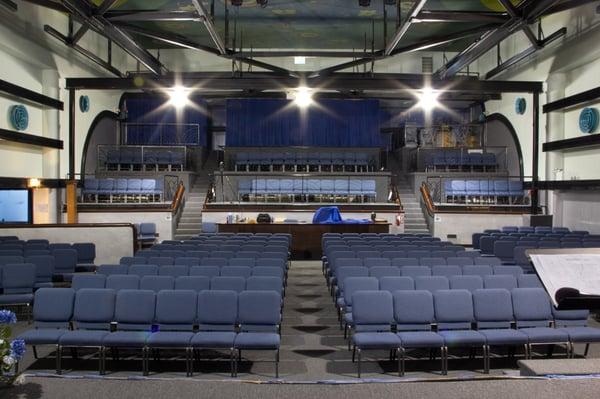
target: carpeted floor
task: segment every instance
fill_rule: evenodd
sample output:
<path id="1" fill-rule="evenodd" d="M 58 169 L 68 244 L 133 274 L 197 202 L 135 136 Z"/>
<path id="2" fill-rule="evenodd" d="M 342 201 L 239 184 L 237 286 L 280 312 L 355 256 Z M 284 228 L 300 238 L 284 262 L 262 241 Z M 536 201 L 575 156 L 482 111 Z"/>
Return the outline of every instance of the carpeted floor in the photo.
<path id="1" fill-rule="evenodd" d="M 388 353 L 378 352 L 367 353 L 367 360 L 363 365 L 363 381 L 383 382 L 357 385 L 356 370 L 337 318 L 336 311 L 322 275 L 320 261 L 294 262 L 290 271 L 285 300 L 282 335 L 280 378 L 286 382 L 301 382 L 301 384 L 256 384 L 251 382 L 272 381 L 275 374 L 272 352 L 246 352 L 239 368 L 239 378 L 232 381 L 229 377 L 229 364 L 225 354 L 211 353 L 208 360 L 196 362 L 194 378 L 185 378 L 184 363 L 177 352 L 163 354 L 160 361 L 152 361 L 150 379 L 134 380 L 141 376 L 141 362 L 135 352 L 120 352 L 121 360 L 117 362 L 108 360 L 106 378 L 98 380 L 97 372 L 98 362 L 93 352 L 83 352 L 78 359 L 72 360 L 67 356 L 64 360 L 65 378 L 52 378 L 55 366 L 53 348 L 38 348 L 39 359 L 35 361 L 30 350 L 20 367 L 27 375 L 26 384 L 10 391 L 11 397 L 62 397 L 105 396 L 183 397 L 200 394 L 204 397 L 217 397 L 237 396 L 252 397 L 311 396 L 330 397 L 350 394 L 364 397 L 389 395 L 401 391 L 415 397 L 435 395 L 439 397 L 490 397 L 494 392 L 502 392 L 505 397 L 521 397 L 532 390 L 555 397 L 564 389 L 573 397 L 586 397 L 600 388 L 600 380 L 591 379 L 574 381 L 518 380 L 482 381 L 476 379 L 488 377 L 482 373 L 482 359 L 458 356 L 450 361 L 450 377 L 475 381 L 447 382 L 439 374 L 439 360 L 429 360 L 428 353 L 413 353 L 420 359 L 407 361 L 407 375 L 402 379 L 397 378 L 397 363 L 386 360 Z M 516 360 L 502 355 L 492 360 L 491 377 L 518 376 Z M 305 383 L 337 381 L 351 384 L 337 386 Z M 20 322 L 15 329 L 15 335 L 27 328 L 27 324 Z M 593 348 L 589 357 L 600 357 Z M 416 379 L 428 382 L 408 382 Z M 5 397 L 1 389 L 0 398 Z"/>

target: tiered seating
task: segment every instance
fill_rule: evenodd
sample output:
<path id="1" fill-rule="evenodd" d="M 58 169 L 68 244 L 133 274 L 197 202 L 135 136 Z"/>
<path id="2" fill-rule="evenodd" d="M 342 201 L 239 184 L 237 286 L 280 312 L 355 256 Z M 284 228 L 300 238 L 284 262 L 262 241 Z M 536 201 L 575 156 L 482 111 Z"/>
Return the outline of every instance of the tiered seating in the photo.
<path id="1" fill-rule="evenodd" d="M 104 165 L 106 170 L 116 171 L 125 170 L 129 171 L 134 170 L 166 170 L 173 171 L 177 170 L 182 171 L 185 167 L 185 158 L 186 156 L 184 147 L 171 148 L 133 147 L 129 146 L 127 147 L 111 149 L 107 151 Z"/>
<path id="2" fill-rule="evenodd" d="M 453 179 L 444 181 L 444 197 L 445 202 L 459 203 L 500 204 L 498 203 L 509 204 L 524 204 L 525 195 L 522 181 L 512 180 L 459 180 Z"/>
<path id="3" fill-rule="evenodd" d="M 85 178 L 81 198 L 82 202 L 109 203 L 115 203 L 119 202 L 126 203 L 158 202 L 162 201 L 163 195 L 163 181 L 160 179 L 119 178 L 118 179 L 110 178 L 99 179 L 93 178 Z"/>
<path id="4" fill-rule="evenodd" d="M 288 151 L 270 152 L 266 151 L 254 152 L 240 152 L 235 155 L 235 171 L 274 171 L 278 170 L 291 171 L 324 171 L 367 172 L 374 169 L 375 163 L 366 152 L 324 152 L 316 149 L 312 152 L 300 152 Z"/>
<path id="5" fill-rule="evenodd" d="M 525 227 L 507 226 L 501 230 L 487 230 L 482 233 L 473 234 L 473 247 L 480 250 L 483 255 L 493 255 L 501 259 L 504 264 L 517 264 L 529 271 L 531 267 L 529 261 L 525 253 L 526 249 L 543 248 L 591 248 L 600 247 L 600 235 L 591 235 L 586 231 L 570 231 L 566 228 L 560 227 Z"/>
<path id="6" fill-rule="evenodd" d="M 448 350 L 455 348 L 481 349 L 484 373 L 489 373 L 491 347 L 523 347 L 525 357 L 530 359 L 534 345 L 565 345 L 567 357 L 573 357 L 573 343 L 583 343 L 587 344 L 600 342 L 600 330 L 586 326 L 589 311 L 557 311 L 553 309 L 546 292 L 540 288 L 516 288 L 511 291 L 506 289 L 478 289 L 474 291 L 441 289 L 432 293 L 424 290 L 390 292 L 369 290 L 357 290 L 352 296 L 353 335 L 352 340 L 353 358 L 358 351 L 358 374 L 360 378 L 361 351 L 374 349 L 391 351 L 399 355 L 399 374 L 404 375 L 405 351 L 415 349 L 439 349 L 442 374 L 448 374 Z"/>
<path id="7" fill-rule="evenodd" d="M 241 179 L 238 183 L 238 194 L 240 200 L 262 200 L 266 201 L 270 198 L 274 198 L 280 201 L 285 197 L 290 198 L 293 200 L 310 201 L 317 200 L 321 203 L 324 199 L 336 202 L 338 199 L 344 202 L 353 201 L 365 202 L 366 201 L 375 201 L 376 195 L 376 184 L 375 180 L 354 178 L 344 179 L 309 179 L 258 178 L 254 179 Z"/>
<path id="8" fill-rule="evenodd" d="M 57 347 L 57 375 L 62 373 L 61 361 L 64 348 L 99 348 L 99 373 L 104 374 L 106 349 L 125 348 L 141 350 L 143 375 L 148 375 L 150 368 L 148 356 L 150 350 L 163 349 L 184 351 L 187 376 L 193 375 L 193 353 L 203 349 L 221 349 L 229 352 L 231 361 L 231 376 L 237 375 L 237 366 L 242 350 L 272 350 L 276 352 L 276 377 L 278 377 L 279 349 L 280 341 L 279 325 L 281 320 L 281 297 L 273 291 L 244 291 L 239 293 L 225 290 L 195 292 L 191 290 L 162 290 L 157 293 L 147 290 L 116 290 L 101 288 L 83 288 L 76 291 L 70 288 L 43 289 L 36 291 L 34 305 L 35 328 L 25 332 L 19 337 L 31 346 L 50 345 Z M 159 326 L 156 331 L 152 329 L 153 324 Z"/>
<path id="9" fill-rule="evenodd" d="M 441 149 L 427 152 L 425 156 L 425 163 L 426 171 L 437 171 L 442 170 L 446 171 L 455 170 L 461 171 L 466 170 L 474 171 L 478 170 L 487 171 L 495 171 L 498 165 L 495 153 L 482 152 L 484 153 L 477 152 L 467 153 L 458 149 Z"/>

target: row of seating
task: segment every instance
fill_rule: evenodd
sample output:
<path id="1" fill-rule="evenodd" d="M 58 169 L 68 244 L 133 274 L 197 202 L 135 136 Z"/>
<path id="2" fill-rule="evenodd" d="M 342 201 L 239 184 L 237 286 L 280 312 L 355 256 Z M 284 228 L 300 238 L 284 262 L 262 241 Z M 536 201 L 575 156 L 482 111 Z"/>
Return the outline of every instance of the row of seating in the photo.
<path id="1" fill-rule="evenodd" d="M 111 202 L 139 203 L 144 202 L 158 202 L 162 201 L 163 195 L 163 181 L 160 179 L 118 178 L 105 178 L 101 179 L 91 178 L 86 178 L 83 183 L 82 196 L 81 195 L 82 202 Z"/>
<path id="2" fill-rule="evenodd" d="M 37 240 L 19 241 L 11 241 L 4 243 L 0 243 L 0 257 L 5 256 L 21 256 L 44 255 L 52 255 L 55 250 L 59 250 L 66 249 L 75 250 L 77 254 L 77 265 L 82 267 L 86 265 L 93 265 L 96 257 L 96 248 L 94 243 L 50 243 L 46 240 Z"/>
<path id="3" fill-rule="evenodd" d="M 526 246 L 530 248 L 600 248 L 600 240 L 591 240 L 587 241 L 583 240 L 562 240 L 544 239 L 536 240 L 521 238 L 523 239 L 500 239 L 498 240 L 493 237 L 482 237 L 482 253 L 488 249 L 492 245 L 493 249 L 492 253 L 499 258 L 505 263 L 515 263 L 514 249 L 518 246 Z"/>
<path id="4" fill-rule="evenodd" d="M 281 200 L 283 196 L 292 197 L 300 197 L 307 196 L 306 200 L 309 200 L 308 196 L 317 196 L 321 201 L 323 197 L 344 197 L 348 200 L 352 197 L 356 197 L 362 201 L 367 200 L 374 200 L 377 193 L 375 180 L 369 179 L 302 179 L 259 178 L 255 179 L 240 179 L 238 182 L 238 196 L 240 200 L 254 200 L 260 197 L 266 200 L 268 196 L 274 196 Z"/>
<path id="5" fill-rule="evenodd" d="M 283 268 L 277 265 L 277 262 L 265 263 L 266 266 L 257 266 L 253 267 L 245 266 L 221 266 L 213 265 L 201 266 L 173 265 L 161 266 L 153 264 L 113 265 L 108 264 L 99 266 L 97 274 L 103 275 L 126 274 L 136 275 L 140 277 L 150 275 L 160 275 L 176 277 L 183 276 L 206 276 L 210 277 L 219 276 L 238 276 L 246 278 L 252 276 L 274 276 L 284 278 L 285 273 Z"/>
<path id="6" fill-rule="evenodd" d="M 149 374 L 149 351 L 158 349 L 181 350 L 185 353 L 186 375 L 193 375 L 193 355 L 204 349 L 228 351 L 230 357 L 232 377 L 236 375 L 236 366 L 242 350 L 271 350 L 276 352 L 276 376 L 278 377 L 281 311 L 281 297 L 273 291 L 246 291 L 238 293 L 231 291 L 162 290 L 157 293 L 149 290 L 139 290 L 85 289 L 56 288 L 38 290 L 35 295 L 34 308 L 35 327 L 18 336 L 31 346 L 51 345 L 56 347 L 56 374 L 62 374 L 62 357 L 64 348 L 97 348 L 99 356 L 99 372 L 104 375 L 106 349 L 127 348 L 141 351 L 144 376 Z"/>
<path id="7" fill-rule="evenodd" d="M 273 265 L 277 266 L 285 270 L 287 266 L 287 253 L 281 252 L 266 252 L 262 253 L 247 251 L 235 254 L 239 256 L 238 258 L 229 257 L 195 256 L 184 256 L 180 257 L 162 256 L 154 256 L 148 257 L 144 256 L 124 257 L 120 258 L 120 264 L 124 265 L 141 264 L 153 264 L 163 266 L 169 265 L 206 266 L 247 266 L 252 267 L 256 266 Z M 197 251 L 189 251 L 186 255 L 194 254 L 199 255 L 209 255 L 212 253 Z"/>
<path id="8" fill-rule="evenodd" d="M 522 203 L 525 195 L 522 181 L 518 180 L 457 180 L 453 179 L 444 181 L 444 197 L 445 202 L 460 203 L 474 202 L 481 203 L 499 203 L 504 201 L 510 203 Z"/>
<path id="9" fill-rule="evenodd" d="M 424 160 L 426 171 L 437 171 L 442 170 L 446 171 L 457 170 L 461 171 L 465 169 L 473 171 L 477 170 L 490 171 L 494 170 L 498 167 L 496 154 L 487 152 L 474 152 L 470 153 L 459 150 L 437 150 L 435 151 L 429 151 L 425 153 Z"/>
<path id="10" fill-rule="evenodd" d="M 106 156 L 104 165 L 106 170 L 149 170 L 184 170 L 186 154 L 184 148 L 176 149 L 157 149 L 139 147 L 135 148 L 124 148 L 108 150 Z"/>
<path id="11" fill-rule="evenodd" d="M 106 276 L 102 274 L 87 274 L 75 276 L 71 287 L 76 291 L 88 288 L 106 288 L 118 291 L 125 289 L 140 290 L 149 290 L 157 292 L 164 290 L 192 290 L 198 292 L 205 290 L 229 290 L 237 292 L 248 291 L 273 291 L 283 297 L 283 281 L 281 277 L 258 275 L 254 276 L 229 278 L 216 276 L 212 278 L 204 275 L 155 275 L 113 274 Z"/>
<path id="12" fill-rule="evenodd" d="M 423 290 L 390 292 L 373 290 L 355 292 L 352 297 L 352 340 L 353 354 L 358 353 L 358 373 L 360 378 L 361 352 L 365 350 L 388 350 L 398 354 L 399 374 L 403 376 L 405 352 L 414 349 L 436 349 L 441 353 L 441 371 L 447 375 L 449 350 L 457 348 L 482 349 L 484 373 L 489 373 L 491 347 L 523 348 L 525 357 L 530 359 L 535 345 L 563 345 L 569 357 L 573 356 L 575 343 L 589 344 L 600 342 L 600 330 L 586 326 L 589 311 L 554 311 L 545 290 L 537 288 L 517 288 L 510 291 L 503 289 L 489 289 L 477 290 L 472 293 L 466 290 L 440 290 L 433 293 Z"/>
<path id="13" fill-rule="evenodd" d="M 585 235 L 590 233 L 587 231 L 570 231 L 570 229 L 566 227 L 535 226 L 505 226 L 498 230 L 493 230 L 493 232 L 514 233 L 565 233 L 563 234 L 569 233 Z"/>
<path id="14" fill-rule="evenodd" d="M 38 270 L 38 275 L 50 276 L 50 282 L 54 280 L 59 281 L 70 281 L 76 272 L 87 272 L 95 270 L 95 265 L 91 264 L 78 264 L 78 255 L 76 251 L 72 249 L 58 249 L 52 251 L 51 255 L 44 254 L 38 255 L 33 255 L 29 254 L 25 256 L 15 255 L 0 256 L 0 268 L 8 264 L 19 264 L 30 263 L 35 265 Z"/>
<path id="15" fill-rule="evenodd" d="M 249 241 L 225 240 L 221 242 L 205 240 L 206 241 L 187 241 L 181 244 L 176 244 L 168 243 L 164 241 L 151 247 L 149 251 L 156 252 L 161 252 L 167 250 L 189 251 L 194 250 L 206 250 L 210 251 L 217 250 L 235 251 L 242 250 L 248 250 L 262 252 L 272 250 L 287 250 L 289 247 L 289 242 L 284 239 L 275 239 L 275 238 L 268 241 L 261 241 L 255 240 Z"/>
<path id="16" fill-rule="evenodd" d="M 368 153 L 362 152 L 325 152 L 317 150 L 309 152 L 295 152 L 291 151 L 269 152 L 262 151 L 258 152 L 239 152 L 235 154 L 234 166 L 236 171 L 275 171 L 279 170 L 288 171 L 338 171 L 367 172 L 375 168 L 375 162 Z"/>

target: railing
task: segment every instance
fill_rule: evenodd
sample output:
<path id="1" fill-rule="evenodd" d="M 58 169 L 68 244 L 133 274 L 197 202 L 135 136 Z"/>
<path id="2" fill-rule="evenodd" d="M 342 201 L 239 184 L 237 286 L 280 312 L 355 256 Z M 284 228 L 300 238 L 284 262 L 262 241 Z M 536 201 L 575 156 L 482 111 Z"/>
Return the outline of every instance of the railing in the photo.
<path id="1" fill-rule="evenodd" d="M 179 183 L 171 204 L 171 209 L 172 217 L 174 221 L 175 225 L 177 225 L 181 217 L 185 203 L 185 197 L 184 195 L 185 191 L 185 187 L 183 182 L 179 182 Z"/>
<path id="2" fill-rule="evenodd" d="M 147 146 L 125 145 L 98 145 L 97 150 L 97 171 L 180 171 L 185 170 L 188 163 L 188 149 L 184 146 Z"/>
<path id="3" fill-rule="evenodd" d="M 399 195 L 398 189 L 396 185 L 392 184 L 391 186 L 390 184 L 390 190 L 392 195 L 390 200 L 394 202 L 398 205 L 400 210 L 403 210 L 403 207 L 400 194 Z"/>
<path id="4" fill-rule="evenodd" d="M 124 123 L 126 139 L 126 143 L 130 145 L 143 145 L 147 144 L 160 146 L 167 145 L 193 145 L 197 146 L 202 144 L 200 141 L 200 124 L 182 123 Z"/>
<path id="5" fill-rule="evenodd" d="M 519 176 L 500 176 L 485 178 L 476 178 L 466 174 L 449 177 L 447 176 L 427 176 L 424 183 L 427 187 L 429 193 L 433 203 L 437 205 L 451 206 L 458 205 L 481 206 L 492 206 L 501 205 L 503 206 L 526 205 L 530 204 L 531 200 L 528 192 L 522 187 L 518 192 L 516 191 L 510 193 L 499 193 L 495 188 L 495 182 L 503 182 L 506 187 L 507 192 L 512 183 L 523 182 L 523 178 Z M 486 190 L 469 189 L 469 182 L 482 182 L 488 182 Z M 463 189 L 464 193 L 460 194 L 456 192 L 457 190 L 451 184 L 452 181 L 465 181 L 465 186 Z"/>
<path id="6" fill-rule="evenodd" d="M 477 171 L 486 172 L 507 171 L 509 167 L 508 162 L 508 147 L 490 146 L 483 147 L 479 146 L 475 147 L 461 146 L 451 147 L 423 146 L 411 149 L 409 153 L 409 170 L 421 172 L 434 171 L 475 172 Z M 435 156 L 439 151 L 456 151 L 457 162 L 450 165 L 436 165 Z M 494 154 L 495 158 L 495 165 L 475 164 L 466 161 L 471 154 Z"/>
<path id="7" fill-rule="evenodd" d="M 420 187 L 420 191 L 422 200 L 426 210 L 428 214 L 432 217 L 434 216 L 436 209 L 435 205 L 432 200 L 427 184 L 424 181 Z"/>

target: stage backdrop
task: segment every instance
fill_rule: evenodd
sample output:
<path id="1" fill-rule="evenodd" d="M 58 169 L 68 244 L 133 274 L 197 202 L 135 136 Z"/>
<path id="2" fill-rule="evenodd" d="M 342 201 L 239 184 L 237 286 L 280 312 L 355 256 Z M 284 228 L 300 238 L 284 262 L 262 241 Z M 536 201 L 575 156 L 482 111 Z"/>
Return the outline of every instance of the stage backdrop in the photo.
<path id="1" fill-rule="evenodd" d="M 205 100 L 195 97 L 190 99 L 190 104 L 182 109 L 177 109 L 168 103 L 168 99 L 163 97 L 126 98 L 125 104 L 127 111 L 127 130 L 125 142 L 129 145 L 176 145 L 207 146 L 207 109 Z"/>
<path id="2" fill-rule="evenodd" d="M 273 99 L 229 99 L 227 105 L 226 146 L 235 147 L 317 146 L 324 147 L 381 147 L 383 143 L 380 132 L 379 100 L 341 100 L 325 99 L 319 100 L 307 108 L 299 108 L 291 100 Z"/>

